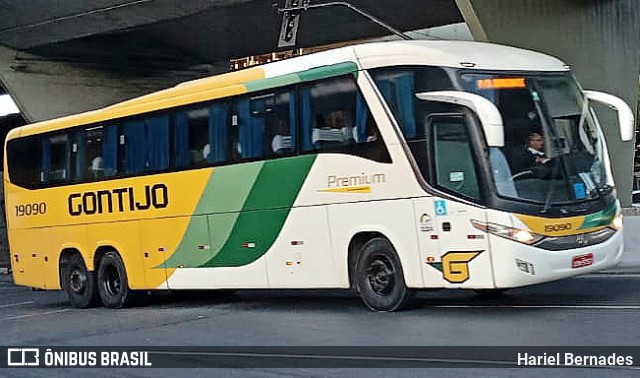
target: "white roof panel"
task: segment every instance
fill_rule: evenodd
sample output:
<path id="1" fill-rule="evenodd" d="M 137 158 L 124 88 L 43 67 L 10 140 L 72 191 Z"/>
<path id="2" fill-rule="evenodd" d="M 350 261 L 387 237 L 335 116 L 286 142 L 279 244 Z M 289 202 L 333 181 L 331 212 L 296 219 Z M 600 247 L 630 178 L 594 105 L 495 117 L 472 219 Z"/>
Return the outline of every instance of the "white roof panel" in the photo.
<path id="1" fill-rule="evenodd" d="M 476 69 L 505 70 L 540 71 L 566 71 L 570 68 L 557 58 L 545 54 L 513 47 L 488 43 L 461 41 L 395 41 L 389 42 L 362 44 L 353 47 L 363 69 L 394 65 L 426 65 Z"/>

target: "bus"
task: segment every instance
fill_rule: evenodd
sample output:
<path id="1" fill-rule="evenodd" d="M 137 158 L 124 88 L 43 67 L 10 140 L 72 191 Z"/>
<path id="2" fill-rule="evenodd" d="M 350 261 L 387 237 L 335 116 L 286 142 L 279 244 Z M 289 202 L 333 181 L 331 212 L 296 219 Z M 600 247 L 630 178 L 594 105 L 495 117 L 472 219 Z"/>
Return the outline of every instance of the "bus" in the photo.
<path id="1" fill-rule="evenodd" d="M 9 133 L 5 146 L 4 179 L 13 278 L 16 284 L 45 290 L 64 290 L 72 306 L 84 308 L 100 304 L 113 309 L 132 305 L 139 293 L 152 290 L 354 288 L 370 310 L 393 311 L 407 307 L 419 289 L 468 289 L 491 292 L 556 280 L 613 267 L 619 262 L 623 249 L 621 208 L 617 199 L 607 147 L 596 111 L 603 104 L 610 108 L 608 118 L 625 142 L 633 138 L 633 115 L 627 103 L 610 94 L 582 90 L 566 63 L 538 52 L 485 43 L 446 41 L 393 41 L 344 47 L 196 80 L 97 110 L 16 128 Z M 516 161 L 533 133 L 542 141 L 545 164 L 520 168 Z"/>

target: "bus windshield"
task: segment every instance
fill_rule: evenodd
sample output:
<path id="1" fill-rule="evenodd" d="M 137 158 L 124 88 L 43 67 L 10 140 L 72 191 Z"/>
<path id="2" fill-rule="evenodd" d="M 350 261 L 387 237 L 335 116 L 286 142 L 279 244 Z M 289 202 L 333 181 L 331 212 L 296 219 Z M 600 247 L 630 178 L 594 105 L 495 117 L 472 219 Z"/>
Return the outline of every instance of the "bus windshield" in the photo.
<path id="1" fill-rule="evenodd" d="M 460 76 L 463 89 L 482 96 L 493 102 L 499 110 L 503 118 L 505 143 L 503 148 L 489 148 L 490 163 L 499 196 L 544 203 L 546 208 L 555 203 L 565 203 L 593 199 L 610 192 L 611 188 L 608 184 L 604 141 L 586 100 L 574 79 L 568 75 L 527 75 L 511 76 L 500 74 L 485 74 L 465 73 Z M 505 161 L 510 169 L 505 174 Z"/>

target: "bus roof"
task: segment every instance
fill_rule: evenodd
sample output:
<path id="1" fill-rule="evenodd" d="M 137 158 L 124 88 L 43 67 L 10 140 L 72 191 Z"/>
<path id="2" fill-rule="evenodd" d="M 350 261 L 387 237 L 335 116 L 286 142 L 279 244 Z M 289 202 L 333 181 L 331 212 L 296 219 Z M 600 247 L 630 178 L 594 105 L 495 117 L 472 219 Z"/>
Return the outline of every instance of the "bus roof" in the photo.
<path id="1" fill-rule="evenodd" d="M 536 71 L 560 72 L 570 69 L 561 61 L 548 55 L 518 48 L 487 43 L 454 41 L 392 41 L 371 43 L 349 46 L 288 59 L 246 69 L 182 83 L 174 87 L 115 104 L 104 108 L 65 117 L 35 123 L 11 130 L 7 137 L 8 140 L 21 136 L 31 135 L 66 127 L 78 126 L 172 107 L 221 98 L 314 79 L 358 70 L 387 66 L 410 65 L 424 65 L 463 68 L 475 70 Z"/>

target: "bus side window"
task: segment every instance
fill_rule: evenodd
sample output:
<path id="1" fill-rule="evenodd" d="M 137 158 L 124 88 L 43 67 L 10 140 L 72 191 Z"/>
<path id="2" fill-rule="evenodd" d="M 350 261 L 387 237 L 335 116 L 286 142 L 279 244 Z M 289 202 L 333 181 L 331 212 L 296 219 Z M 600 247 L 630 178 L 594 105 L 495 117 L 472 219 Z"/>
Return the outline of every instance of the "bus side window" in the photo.
<path id="1" fill-rule="evenodd" d="M 292 91 L 282 91 L 284 92 L 262 94 L 251 97 L 243 97 L 239 99 L 237 104 L 238 136 L 237 151 L 242 159 L 255 159 L 262 158 L 267 159 L 295 153 L 296 128 L 295 103 L 292 99 L 294 95 Z"/>
<path id="2" fill-rule="evenodd" d="M 204 155 L 204 149 L 209 138 L 208 121 L 209 114 L 206 107 L 194 108 L 196 109 L 183 110 L 176 112 L 174 116 L 174 153 L 175 163 L 177 167 L 184 167 L 203 164 L 206 162 Z"/>
<path id="3" fill-rule="evenodd" d="M 253 100 L 247 97 L 240 97 L 237 103 L 237 119 L 238 123 L 237 128 L 238 134 L 237 151 L 241 159 L 257 159 L 263 157 L 264 137 L 266 121 L 266 117 L 261 115 L 261 112 L 267 112 L 266 108 L 262 108 L 265 104 L 261 101 Z"/>
<path id="4" fill-rule="evenodd" d="M 390 163 L 391 159 L 374 118 L 370 111 L 364 98 L 360 93 L 353 78 L 349 76 L 342 76 L 313 83 L 300 89 L 299 107 L 301 123 L 301 138 L 303 151 L 310 152 L 330 151 L 359 156 L 380 162 Z"/>
<path id="5" fill-rule="evenodd" d="M 208 137 L 202 151 L 204 159 L 210 163 L 225 163 L 229 161 L 229 106 L 227 102 L 218 102 L 208 106 Z"/>
<path id="6" fill-rule="evenodd" d="M 74 169 L 74 173 L 73 178 L 75 182 L 90 181 L 99 179 L 104 176 L 104 158 L 103 156 L 104 126 L 95 126 L 76 132 L 72 150 L 74 157 L 73 161 Z"/>
<path id="7" fill-rule="evenodd" d="M 296 133 L 297 129 L 296 125 L 297 121 L 294 97 L 294 91 L 285 91 L 274 94 L 271 102 L 268 106 L 269 111 L 265 112 L 266 122 L 264 139 L 265 157 L 276 157 L 290 155 L 296 152 Z"/>
<path id="8" fill-rule="evenodd" d="M 138 119 L 128 120 L 123 123 L 123 136 L 120 143 L 124 151 L 123 170 L 124 173 L 138 173 L 148 171 L 157 171 L 169 168 L 169 117 L 164 115 Z"/>
<path id="9" fill-rule="evenodd" d="M 42 154 L 43 150 L 42 144 L 43 142 L 41 136 L 29 137 L 10 140 L 7 144 L 8 169 L 9 179 L 19 186 L 32 188 L 38 186 L 43 180 L 44 175 L 43 168 L 43 158 Z"/>
<path id="10" fill-rule="evenodd" d="M 300 94 L 301 125 L 303 146 L 303 151 L 310 151 L 335 150 L 354 143 L 354 131 L 356 112 L 356 96 L 357 90 L 353 78 L 346 76 L 342 76 L 317 82 L 302 88 Z"/>
<path id="11" fill-rule="evenodd" d="M 64 182 L 69 179 L 70 157 L 71 145 L 69 136 L 66 134 L 59 134 L 46 137 L 43 142 L 43 171 L 42 182 L 55 183 Z"/>
<path id="12" fill-rule="evenodd" d="M 219 101 L 202 107 L 177 111 L 174 115 L 174 129 L 173 150 L 176 167 L 182 167 L 203 165 L 209 163 L 225 163 L 229 161 L 229 104 L 225 101 Z"/>

